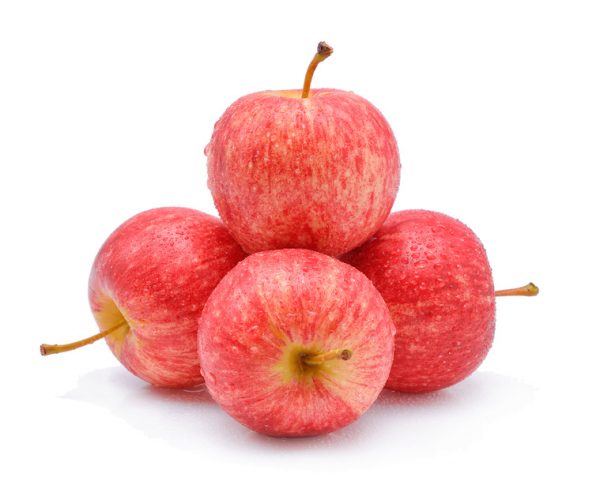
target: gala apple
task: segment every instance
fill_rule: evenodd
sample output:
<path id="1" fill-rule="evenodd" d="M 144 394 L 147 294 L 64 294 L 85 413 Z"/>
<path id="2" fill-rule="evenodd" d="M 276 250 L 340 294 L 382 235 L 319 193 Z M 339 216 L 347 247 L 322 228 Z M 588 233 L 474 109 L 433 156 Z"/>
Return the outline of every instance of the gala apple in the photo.
<path id="1" fill-rule="evenodd" d="M 390 127 L 381 113 L 365 99 L 351 92 L 332 89 L 309 90 L 312 73 L 317 63 L 331 53 L 331 48 L 322 42 L 307 74 L 304 90 L 263 91 L 242 97 L 230 106 L 216 124 L 211 140 L 205 151 L 208 158 L 208 180 L 215 204 L 224 223 L 246 252 L 292 247 L 311 249 L 335 256 L 348 251 L 365 241 L 381 226 L 391 209 L 399 186 L 400 164 L 396 141 Z"/>
<path id="2" fill-rule="evenodd" d="M 443 214 L 424 210 L 407 210 L 392 214 L 378 232 L 365 244 L 341 258 L 366 274 L 380 292 L 388 305 L 397 330 L 394 360 L 386 388 L 406 392 L 427 392 L 450 386 L 465 378 L 481 364 L 492 344 L 495 324 L 495 295 L 535 295 L 538 289 L 532 284 L 522 288 L 495 292 L 490 268 L 484 247 L 474 233 L 464 223 Z"/>
<path id="3" fill-rule="evenodd" d="M 306 436 L 329 432 L 353 422 L 374 402 L 387 380 L 392 360 L 394 327 L 385 303 L 371 282 L 356 269 L 333 258 L 310 250 L 286 249 L 261 252 L 249 256 L 226 275 L 208 299 L 199 324 L 199 354 L 203 373 L 209 393 L 235 419 L 257 432 L 278 436 Z"/>
<path id="4" fill-rule="evenodd" d="M 127 369 L 144 380 L 157 386 L 172 387 L 187 387 L 202 382 L 197 354 L 197 322 L 208 296 L 221 279 L 245 254 L 218 219 L 198 211 L 185 208 L 158 208 L 143 212 L 131 218 L 114 231 L 101 248 L 94 262 L 89 281 L 89 299 L 95 319 L 102 332 L 86 340 L 65 345 L 41 345 L 41 352 L 45 355 L 71 350 L 104 337 L 113 353 Z"/>

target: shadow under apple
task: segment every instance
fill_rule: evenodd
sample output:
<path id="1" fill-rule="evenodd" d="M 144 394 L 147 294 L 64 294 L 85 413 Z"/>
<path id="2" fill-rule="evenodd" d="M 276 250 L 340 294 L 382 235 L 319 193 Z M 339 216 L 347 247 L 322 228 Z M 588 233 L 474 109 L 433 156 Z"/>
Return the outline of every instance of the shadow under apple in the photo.
<path id="1" fill-rule="evenodd" d="M 343 458 L 347 450 L 359 448 L 367 466 L 373 465 L 393 452 L 398 458 L 433 455 L 440 452 L 466 448 L 483 437 L 486 425 L 493 419 L 509 418 L 518 413 L 533 401 L 535 388 L 523 382 L 494 372 L 477 372 L 464 381 L 448 389 L 426 394 L 405 394 L 384 390 L 375 404 L 356 422 L 331 434 L 310 438 L 274 438 L 258 434 L 240 425 L 219 408 L 203 385 L 188 390 L 162 389 L 153 387 L 134 377 L 121 367 L 111 367 L 92 371 L 81 377 L 76 387 L 63 396 L 68 399 L 90 403 L 106 408 L 114 415 L 151 438 L 165 440 L 175 447 L 186 450 L 209 452 L 216 456 L 234 448 L 252 450 L 254 462 L 280 454 L 282 458 L 297 457 L 316 452 Z"/>

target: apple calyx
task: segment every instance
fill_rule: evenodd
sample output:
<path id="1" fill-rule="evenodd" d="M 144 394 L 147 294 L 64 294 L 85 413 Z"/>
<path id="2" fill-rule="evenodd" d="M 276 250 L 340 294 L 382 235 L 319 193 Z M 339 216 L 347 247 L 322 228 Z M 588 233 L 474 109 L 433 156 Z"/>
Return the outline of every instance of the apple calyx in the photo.
<path id="1" fill-rule="evenodd" d="M 349 349 L 336 349 L 324 353 L 316 354 L 303 354 L 300 358 L 302 363 L 309 366 L 318 366 L 329 360 L 340 359 L 345 361 L 350 359 L 352 356 L 352 351 Z"/>
<path id="2" fill-rule="evenodd" d="M 83 346 L 88 345 L 114 332 L 120 328 L 127 325 L 127 321 L 122 321 L 117 324 L 99 333 L 84 339 L 68 344 L 40 344 L 40 352 L 42 356 L 60 353 L 76 349 Z"/>
<path id="3" fill-rule="evenodd" d="M 499 290 L 495 291 L 495 297 L 506 296 L 536 296 L 539 292 L 539 288 L 534 284 L 530 282 L 526 285 L 521 287 L 509 289 Z"/>
<path id="4" fill-rule="evenodd" d="M 301 98 L 307 98 L 309 95 L 311 83 L 315 70 L 319 63 L 323 61 L 333 53 L 333 48 L 323 41 L 318 43 L 317 52 L 313 58 L 307 69 L 304 82 Z"/>

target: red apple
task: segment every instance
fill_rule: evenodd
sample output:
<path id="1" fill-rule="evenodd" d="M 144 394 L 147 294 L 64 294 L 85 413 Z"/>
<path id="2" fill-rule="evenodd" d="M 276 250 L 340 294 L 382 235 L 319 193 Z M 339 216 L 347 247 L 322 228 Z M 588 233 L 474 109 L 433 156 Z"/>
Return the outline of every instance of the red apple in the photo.
<path id="1" fill-rule="evenodd" d="M 493 340 L 495 323 L 495 294 L 491 271 L 484 248 L 474 233 L 466 226 L 457 220 L 440 213 L 422 210 L 408 210 L 392 214 L 374 237 L 361 247 L 341 258 L 366 274 L 378 289 L 388 305 L 397 330 L 394 361 L 386 387 L 397 391 L 410 392 L 432 391 L 453 385 L 473 372 L 485 358 Z M 496 295 L 531 295 L 537 293 L 537 288 L 531 284 L 521 289 L 498 291 Z"/>
<path id="2" fill-rule="evenodd" d="M 198 211 L 185 208 L 158 208 L 143 212 L 131 218 L 114 231 L 101 248 L 94 262 L 89 281 L 89 300 L 95 319 L 102 332 L 83 341 L 62 346 L 42 345 L 42 354 L 51 354 L 72 349 L 104 337 L 112 352 L 127 369 L 142 379 L 157 386 L 172 387 L 187 387 L 202 382 L 197 354 L 197 322 L 208 296 L 222 278 L 245 254 L 218 219 Z"/>
<path id="3" fill-rule="evenodd" d="M 365 99 L 353 93 L 334 89 L 309 90 L 312 73 L 317 63 L 331 53 L 331 48 L 322 42 L 308 72 L 304 90 L 265 91 L 244 96 L 231 105 L 216 124 L 211 140 L 205 151 L 208 158 L 208 182 L 217 208 L 224 223 L 235 238 L 247 252 L 290 247 L 313 249 L 334 256 L 348 251 L 365 241 L 381 226 L 391 209 L 399 186 L 400 164 L 397 146 L 392 130 L 380 112 Z"/>
<path id="4" fill-rule="evenodd" d="M 394 327 L 386 305 L 378 292 L 363 274 L 338 260 L 309 250 L 285 249 L 253 254 L 236 266 L 219 284 L 209 298 L 199 323 L 199 354 L 206 385 L 213 398 L 234 418 L 254 431 L 276 436 L 305 436 L 326 433 L 347 425 L 368 409 L 382 389 L 388 376 L 392 360 Z"/>

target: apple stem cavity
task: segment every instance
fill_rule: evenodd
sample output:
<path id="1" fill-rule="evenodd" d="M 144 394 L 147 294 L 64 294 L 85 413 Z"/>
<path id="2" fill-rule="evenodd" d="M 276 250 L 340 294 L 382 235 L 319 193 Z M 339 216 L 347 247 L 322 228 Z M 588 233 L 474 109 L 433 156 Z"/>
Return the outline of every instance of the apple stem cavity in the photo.
<path id="1" fill-rule="evenodd" d="M 539 289 L 534 283 L 530 283 L 521 287 L 509 289 L 499 290 L 495 292 L 495 297 L 506 296 L 535 296 L 539 294 Z"/>
<path id="2" fill-rule="evenodd" d="M 303 89 L 301 97 L 304 98 L 308 98 L 310 90 L 311 83 L 315 70 L 319 63 L 323 61 L 333 53 L 333 48 L 323 41 L 318 44 L 317 52 L 310 63 L 306 72 Z"/>
<path id="3" fill-rule="evenodd" d="M 87 338 L 72 343 L 59 345 L 55 344 L 44 344 L 40 345 L 40 352 L 42 356 L 60 353 L 76 349 L 83 346 L 90 344 L 112 333 L 127 324 L 127 321 L 122 321 L 110 328 Z"/>
<path id="4" fill-rule="evenodd" d="M 336 359 L 340 359 L 346 361 L 352 357 L 352 351 L 348 349 L 336 349 L 324 353 L 318 354 L 306 354 L 301 357 L 301 360 L 303 364 L 311 366 L 318 366 L 324 363 L 324 362 Z"/>

